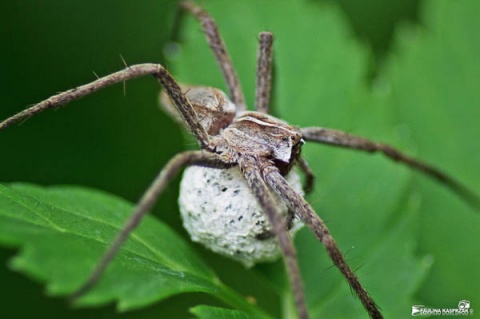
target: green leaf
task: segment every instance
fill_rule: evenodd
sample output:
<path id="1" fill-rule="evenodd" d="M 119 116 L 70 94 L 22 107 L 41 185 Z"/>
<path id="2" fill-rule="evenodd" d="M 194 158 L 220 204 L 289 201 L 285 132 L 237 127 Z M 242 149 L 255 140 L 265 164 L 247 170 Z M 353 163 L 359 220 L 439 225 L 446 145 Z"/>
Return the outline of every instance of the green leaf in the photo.
<path id="1" fill-rule="evenodd" d="M 258 319 L 262 317 L 249 314 L 241 311 L 235 310 L 226 309 L 202 305 L 190 309 L 190 312 L 200 319 Z"/>
<path id="2" fill-rule="evenodd" d="M 416 143 L 418 156 L 429 159 L 434 164 L 456 177 L 474 191 L 480 194 L 480 145 L 478 141 L 480 130 L 478 123 L 480 116 L 480 61 L 478 57 L 480 41 L 476 31 L 480 28 L 479 12 L 480 2 L 476 1 L 457 2 L 453 1 L 425 1 L 421 16 L 426 28 L 406 26 L 399 31 L 396 53 L 387 64 L 387 79 L 391 86 L 391 107 L 395 110 L 398 120 Z M 480 216 L 448 191 L 435 185 L 430 181 L 419 176 L 415 179 L 414 190 L 422 195 L 422 201 L 420 210 L 418 236 L 420 252 L 431 256 L 434 262 L 431 272 L 419 291 L 418 296 L 424 304 L 439 307 L 455 307 L 459 300 L 468 299 L 472 305 L 480 305 L 480 274 L 480 256 L 478 252 L 478 235 L 480 231 Z"/>
<path id="3" fill-rule="evenodd" d="M 256 37 L 259 31 L 268 30 L 275 34 L 274 52 L 277 81 L 275 107 L 283 119 L 300 126 L 325 126 L 340 129 L 401 146 L 409 143 L 397 135 L 392 109 L 384 107 L 383 100 L 371 92 L 365 84 L 369 53 L 355 42 L 345 19 L 333 5 L 309 2 L 267 1 L 245 1 L 227 4 L 221 1 L 210 1 L 206 7 L 216 18 L 238 71 L 248 102 L 252 105 L 255 79 Z M 417 256 L 413 230 L 417 217 L 414 213 L 418 207 L 410 203 L 411 172 L 380 157 L 321 147 L 308 142 L 304 148 L 304 154 L 317 176 L 316 191 L 308 197 L 319 215 L 326 220 L 341 249 L 345 252 L 353 268 L 361 267 L 357 273 L 387 316 L 398 317 L 409 313 L 415 291 L 430 265 Z M 332 266 L 321 245 L 305 229 L 296 240 L 308 301 L 313 317 L 368 317 L 361 305 L 353 296 L 345 281 Z M 207 45 L 198 36 L 200 27 L 190 20 L 188 31 L 184 33 L 185 45 L 175 64 L 175 73 L 184 82 L 224 87 Z M 279 284 L 272 266 L 262 265 L 259 269 L 277 289 L 287 289 Z M 289 294 L 282 294 L 284 310 L 290 308 Z M 285 21 L 301 21 L 301 23 L 289 23 Z M 233 19 L 237 16 L 250 19 Z"/>
<path id="4" fill-rule="evenodd" d="M 391 144 L 441 168 L 473 187 L 479 160 L 478 144 L 472 136 L 478 136 L 477 116 L 471 110 L 478 102 L 478 59 L 470 64 L 477 41 L 466 41 L 474 37 L 456 22 L 451 31 L 447 22 L 452 19 L 445 3 L 437 4 L 444 9 L 440 15 L 437 8 L 426 8 L 427 12 L 443 17 L 445 30 L 438 32 L 438 39 L 451 38 L 448 48 L 434 47 L 422 53 L 426 61 L 414 61 L 410 66 L 399 63 L 386 75 L 381 73 L 370 88 L 366 83 L 369 53 L 354 40 L 343 17 L 334 6 L 310 2 L 244 1 L 237 3 L 210 1 L 206 6 L 216 19 L 239 74 L 248 103 L 252 105 L 254 93 L 256 36 L 260 30 L 270 30 L 275 34 L 274 54 L 277 80 L 275 106 L 282 119 L 299 126 L 323 126 L 340 129 L 375 140 Z M 420 249 L 424 244 L 424 213 L 436 219 L 441 211 L 437 208 L 456 201 L 456 209 L 443 214 L 442 226 L 436 237 L 447 233 L 455 212 L 462 211 L 461 225 L 471 224 L 471 236 L 475 236 L 478 223 L 477 216 L 451 192 L 401 165 L 392 162 L 379 155 L 358 154 L 351 151 L 321 147 L 308 142 L 303 151 L 317 177 L 316 191 L 308 197 L 319 214 L 325 220 L 353 268 L 359 268 L 358 275 L 387 317 L 400 317 L 409 315 L 412 305 L 418 300 L 417 292 L 428 274 L 433 260 L 442 255 L 446 258 L 450 252 L 440 252 L 443 246 L 437 245 L 435 255 L 431 249 Z M 304 230 L 296 240 L 310 309 L 316 317 L 367 316 L 360 304 L 351 294 L 343 278 L 333 268 L 320 245 Z M 225 87 L 207 45 L 198 36 L 200 27 L 191 19 L 184 37 L 185 45 L 174 65 L 175 74 L 184 82 Z M 451 140 L 463 127 L 460 120 L 468 121 L 463 138 L 471 141 L 472 147 L 457 137 L 452 145 L 455 151 L 446 153 L 440 141 Z M 454 71 L 471 76 L 471 80 L 451 82 L 450 75 L 438 70 L 455 68 L 460 64 L 469 64 Z M 459 119 L 454 123 L 441 123 L 437 119 L 446 117 L 436 110 L 446 103 L 450 105 L 448 115 Z M 258 267 L 278 290 L 279 284 L 271 266 Z M 398 99 L 402 99 L 411 111 L 411 119 L 399 115 Z M 452 51 L 457 52 L 459 61 L 431 59 L 436 55 L 431 50 L 452 58 Z M 463 278 L 463 288 L 467 292 L 478 286 L 470 277 Z M 424 78 L 418 75 L 426 66 L 437 71 Z M 473 256 L 467 264 L 470 270 L 478 266 Z M 463 154 L 470 164 L 463 166 L 458 154 Z M 473 20 L 476 10 L 463 8 Z M 465 173 L 450 169 L 457 162 Z M 425 206 L 429 193 L 435 206 Z M 441 84 L 438 88 L 425 90 L 437 81 Z M 404 82 L 389 80 L 403 75 Z M 429 228 L 439 224 L 428 219 Z M 455 303 L 462 295 L 459 291 L 456 298 L 448 304 Z M 449 262 L 442 260 L 443 269 L 449 267 Z M 428 289 L 432 294 L 436 291 L 431 283 Z M 412 127 L 423 135 L 418 139 Z M 290 302 L 287 297 L 283 302 L 287 309 Z M 443 153 L 445 160 L 439 160 L 438 153 Z M 467 268 L 457 264 L 459 272 Z M 451 241 L 450 237 L 443 236 L 443 241 Z M 459 227 L 453 234 L 463 233 Z M 452 275 L 449 285 L 455 285 Z M 426 183 L 426 187 L 420 188 L 419 183 Z M 470 32 L 477 29 L 470 24 Z M 458 92 L 451 98 L 451 90 Z M 462 19 L 459 13 L 454 21 Z M 473 237 L 466 242 L 475 242 Z M 456 239 L 454 244 L 462 246 Z M 465 255 L 468 249 L 461 249 Z"/>
<path id="5" fill-rule="evenodd" d="M 49 295 L 64 295 L 71 292 L 81 284 L 113 238 L 123 226 L 124 221 L 132 211 L 132 205 L 116 197 L 84 188 L 63 186 L 47 188 L 23 184 L 14 184 L 10 186 L 0 186 L 0 239 L 9 245 L 22 247 L 21 253 L 12 260 L 11 267 L 42 281 L 47 281 Z M 134 231 L 97 286 L 78 302 L 82 305 L 96 305 L 119 299 L 119 309 L 124 310 L 140 307 L 176 294 L 188 292 L 205 292 L 238 307 L 254 311 L 243 299 L 224 286 L 212 272 L 196 255 L 181 238 L 160 222 L 148 216 L 145 221 Z"/>
<path id="6" fill-rule="evenodd" d="M 308 1 L 262 0 L 231 1 L 206 1 L 205 6 L 218 23 L 238 71 L 249 105 L 253 102 L 257 33 L 265 29 L 275 33 L 275 59 L 277 82 L 274 107 L 280 117 L 298 126 L 322 126 L 340 129 L 394 145 L 442 168 L 479 192 L 478 169 L 480 154 L 477 143 L 479 110 L 479 75 L 477 2 L 426 1 L 421 16 L 423 27 L 402 28 L 397 46 L 371 88 L 366 83 L 369 52 L 355 40 L 345 18 L 333 4 Z M 349 262 L 388 318 L 408 317 L 412 305 L 420 301 L 435 307 L 453 307 L 459 299 L 468 299 L 477 305 L 480 285 L 477 273 L 480 265 L 476 244 L 480 228 L 478 216 L 446 189 L 380 156 L 308 144 L 303 153 L 317 176 L 316 189 L 308 198 L 320 216 L 324 219 Z M 114 200 L 106 205 L 104 196 L 92 190 L 81 196 L 72 188 L 40 190 L 34 187 L 17 186 L 13 189 L 2 189 L 2 194 L 11 194 L 1 199 L 0 241 L 11 246 L 22 247 L 21 254 L 12 261 L 12 266 L 47 284 L 49 292 L 56 295 L 68 293 L 80 284 L 128 214 L 131 206 Z M 127 245 L 95 291 L 83 300 L 83 304 L 97 304 L 120 298 L 121 309 L 137 307 L 186 291 L 203 291 L 223 300 L 235 308 L 254 312 L 272 305 L 261 304 L 257 307 L 246 305 L 242 297 L 225 287 L 185 244 L 158 222 L 148 217 Z M 313 318 L 368 317 L 359 302 L 351 293 L 345 281 L 333 267 L 320 244 L 305 230 L 298 235 L 296 242 L 310 310 Z M 183 82 L 225 88 L 219 71 L 196 21 L 189 17 L 185 26 L 183 52 L 168 65 L 175 77 Z M 280 263 L 258 266 L 255 270 L 269 280 L 274 290 L 281 298 L 281 309 L 287 317 L 292 313 L 290 295 L 279 274 L 284 266 Z M 230 271 L 228 262 L 221 260 L 226 277 L 245 278 L 249 271 L 238 268 Z M 108 176 L 118 185 L 130 181 L 116 169 Z M 16 201 L 33 204 L 42 214 L 34 214 Z M 122 149 L 125 138 L 118 140 L 119 127 L 104 135 L 114 135 Z M 254 282 L 242 294 L 254 294 L 257 288 Z M 64 211 L 77 213 L 62 222 Z M 93 140 L 97 135 L 85 139 L 83 130 L 78 140 Z M 39 146 L 27 159 L 44 150 Z M 53 176 L 64 174 L 52 166 Z M 167 156 L 163 147 L 157 156 Z M 177 212 L 162 207 L 162 213 Z M 120 155 L 109 154 L 106 158 L 110 160 Z M 61 154 L 66 159 L 80 157 Z M 119 219 L 111 217 L 123 210 Z M 147 150 L 156 148 L 145 142 Z M 26 124 L 15 132 L 26 130 Z"/>

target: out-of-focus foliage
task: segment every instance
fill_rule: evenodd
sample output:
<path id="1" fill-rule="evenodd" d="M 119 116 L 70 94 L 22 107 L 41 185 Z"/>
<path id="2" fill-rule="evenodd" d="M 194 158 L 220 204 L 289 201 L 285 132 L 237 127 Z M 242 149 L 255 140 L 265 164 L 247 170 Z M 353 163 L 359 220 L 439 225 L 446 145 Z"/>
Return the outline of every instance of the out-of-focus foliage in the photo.
<path id="1" fill-rule="evenodd" d="M 275 33 L 275 64 L 276 69 L 275 108 L 279 116 L 297 126 L 317 125 L 341 129 L 395 145 L 446 170 L 480 192 L 477 175 L 480 152 L 474 137 L 480 133 L 475 121 L 478 117 L 480 69 L 476 56 L 480 46 L 474 31 L 479 29 L 477 2 L 458 4 L 446 1 L 422 1 L 419 14 L 422 26 L 403 26 L 395 37 L 392 52 L 385 52 L 386 62 L 372 83 L 368 82 L 370 50 L 359 44 L 344 15 L 335 3 L 259 1 L 228 2 L 216 0 L 203 3 L 219 24 L 241 78 L 248 103 L 253 100 L 257 32 L 267 29 Z M 306 143 L 304 154 L 317 175 L 316 191 L 308 198 L 328 225 L 348 260 L 388 317 L 404 317 L 410 314 L 411 305 L 420 303 L 438 307 L 455 307 L 459 299 L 470 299 L 473 308 L 478 303 L 480 258 L 475 252 L 476 234 L 480 233 L 479 216 L 441 186 L 383 158 Z M 156 109 L 157 85 L 152 79 L 127 83 L 125 98 L 120 85 L 74 103 L 67 109 L 42 115 L 1 133 L 0 181 L 27 181 L 45 184 L 67 183 L 85 185 L 106 190 L 135 202 L 156 171 L 172 155 L 183 148 L 180 130 Z M 174 15 L 174 5 L 170 3 L 141 4 L 132 8 L 125 2 L 112 1 L 110 8 L 95 8 L 95 2 L 63 7 L 64 14 L 45 14 L 58 9 L 59 3 L 49 2 L 34 7 L 20 2 L 1 10 L 6 16 L 1 22 L 15 29 L 16 38 L 0 28 L 8 49 L 1 52 L 7 77 L 2 77 L 2 87 L 13 88 L 4 94 L 0 117 L 5 117 L 44 97 L 93 79 L 90 69 L 101 76 L 122 67 L 120 52 L 129 64 L 158 61 Z M 326 256 L 321 245 L 306 230 L 296 240 L 312 316 L 335 318 L 367 316 Z M 191 244 L 206 263 L 206 273 L 215 272 L 221 280 L 240 294 L 257 299 L 257 305 L 276 317 L 289 303 L 282 276 L 282 264 L 260 265 L 252 272 Z M 182 82 L 225 87 L 197 23 L 188 18 L 183 34 L 182 52 L 167 62 L 171 70 Z M 52 318 L 79 316 L 103 317 L 113 314 L 111 307 L 97 310 L 71 310 L 58 301 L 40 297 L 42 290 L 12 272 L 4 271 L 11 278 L 7 285 L 12 313 L 50 312 Z M 83 255 L 76 255 L 75 240 L 70 244 L 60 232 L 52 238 L 52 249 L 27 259 L 33 248 L 24 250 L 18 260 L 27 261 L 20 269 L 36 280 L 53 282 L 45 266 L 58 259 L 67 261 Z M 225 305 L 203 295 L 189 294 L 171 298 L 153 306 L 120 316 L 146 317 L 169 314 L 174 317 L 187 317 L 188 307 L 203 303 Z M 176 182 L 161 198 L 155 211 L 166 225 L 148 219 L 145 227 L 170 227 L 186 237 L 181 227 L 176 206 L 176 186 Z M 125 294 L 124 305 L 145 293 L 135 305 L 146 304 L 162 298 L 162 287 L 149 287 L 147 279 L 123 274 L 115 285 L 136 285 L 138 295 Z M 43 240 L 21 235 L 21 226 L 10 226 L 0 236 L 9 247 L 42 247 Z M 110 279 L 130 267 L 140 269 L 133 259 L 120 259 L 112 270 Z M 81 273 L 65 272 L 58 291 L 65 293 Z M 232 314 L 223 309 L 197 308 L 196 315 L 201 318 L 219 312 Z M 69 203 L 67 194 L 61 202 L 86 211 L 89 200 Z M 1 206 L 5 218 L 14 219 L 17 209 L 13 206 Z M 100 290 L 90 304 L 113 298 Z M 107 231 L 95 224 L 85 223 L 84 231 Z M 101 251 L 100 246 L 85 257 L 92 259 Z M 69 24 L 78 26 L 78 33 L 70 33 Z M 35 194 L 43 198 L 47 193 L 37 190 Z"/>

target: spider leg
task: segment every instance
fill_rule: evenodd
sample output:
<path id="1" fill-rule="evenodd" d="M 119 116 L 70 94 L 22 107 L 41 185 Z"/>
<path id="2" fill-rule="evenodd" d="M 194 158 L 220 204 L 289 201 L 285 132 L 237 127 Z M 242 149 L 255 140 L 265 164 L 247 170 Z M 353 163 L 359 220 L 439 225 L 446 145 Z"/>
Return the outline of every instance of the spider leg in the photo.
<path id="1" fill-rule="evenodd" d="M 243 174 L 254 195 L 267 216 L 273 231 L 277 237 L 284 256 L 284 260 L 288 271 L 290 283 L 292 289 L 296 307 L 298 312 L 299 318 L 303 319 L 307 319 L 308 315 L 299 268 L 296 259 L 296 254 L 295 249 L 287 231 L 285 222 L 281 215 L 269 189 L 262 178 L 261 173 L 260 164 L 256 163 L 255 160 L 243 157 L 239 163 Z"/>
<path id="2" fill-rule="evenodd" d="M 261 32 L 259 35 L 259 45 L 257 55 L 256 82 L 256 93 L 255 108 L 257 112 L 269 113 L 269 109 L 272 80 L 272 61 L 273 53 L 272 49 L 273 41 L 273 34 L 269 32 Z"/>
<path id="3" fill-rule="evenodd" d="M 307 194 L 314 190 L 313 189 L 315 180 L 315 176 L 308 163 L 303 157 L 299 157 L 297 161 L 299 167 L 305 175 L 305 182 L 303 186 L 303 191 Z"/>
<path id="4" fill-rule="evenodd" d="M 313 209 L 304 198 L 295 192 L 281 175 L 276 167 L 270 166 L 263 170 L 264 177 L 267 183 L 282 199 L 286 203 L 288 207 L 294 211 L 311 230 L 314 234 L 324 245 L 330 258 L 346 279 L 361 301 L 364 307 L 372 318 L 382 318 L 379 308 L 361 284 L 355 274 L 348 265 L 343 255 L 335 242 L 328 229 L 320 217 L 315 213 Z"/>
<path id="5" fill-rule="evenodd" d="M 4 129 L 12 125 L 43 111 L 48 109 L 57 108 L 70 102 L 93 93 L 99 90 L 114 84 L 146 75 L 152 75 L 159 80 L 178 109 L 182 117 L 190 130 L 200 144 L 202 148 L 207 148 L 210 142 L 209 137 L 203 126 L 199 122 L 197 115 L 190 103 L 186 98 L 181 89 L 169 72 L 162 66 L 158 64 L 139 64 L 130 66 L 125 69 L 100 78 L 92 82 L 66 91 L 53 96 L 39 103 L 16 114 L 0 123 L 0 130 Z"/>
<path id="6" fill-rule="evenodd" d="M 443 184 L 476 210 L 480 211 L 480 197 L 458 181 L 440 170 L 428 164 L 408 156 L 391 146 L 385 144 L 374 142 L 364 138 L 351 135 L 342 131 L 317 127 L 308 127 L 300 129 L 304 138 L 311 141 L 368 152 L 371 153 L 378 152 L 382 153 L 392 160 L 400 162 L 427 175 Z"/>
<path id="7" fill-rule="evenodd" d="M 237 107 L 237 111 L 242 111 L 246 110 L 246 106 L 240 82 L 237 75 L 232 62 L 225 45 L 218 31 L 217 23 L 209 15 L 205 10 L 190 1 L 182 1 L 180 4 L 181 8 L 188 11 L 199 21 L 201 25 L 210 47 L 222 72 L 225 81 L 232 101 Z"/>
<path id="8" fill-rule="evenodd" d="M 69 296 L 72 301 L 82 296 L 90 290 L 98 281 L 108 265 L 114 257 L 128 237 L 155 203 L 160 194 L 176 174 L 184 167 L 190 165 L 197 165 L 216 168 L 226 168 L 233 165 L 223 161 L 219 155 L 202 151 L 189 151 L 178 154 L 172 158 L 156 177 L 152 183 L 144 193 L 132 213 L 115 239 L 105 252 L 81 287 Z"/>
<path id="9" fill-rule="evenodd" d="M 286 218 L 285 223 L 286 228 L 288 231 L 292 229 L 295 216 L 294 212 L 291 210 L 289 208 L 287 214 Z M 256 236 L 257 239 L 260 240 L 264 240 L 269 239 L 275 236 L 275 235 L 273 232 L 269 231 L 264 231 Z"/>

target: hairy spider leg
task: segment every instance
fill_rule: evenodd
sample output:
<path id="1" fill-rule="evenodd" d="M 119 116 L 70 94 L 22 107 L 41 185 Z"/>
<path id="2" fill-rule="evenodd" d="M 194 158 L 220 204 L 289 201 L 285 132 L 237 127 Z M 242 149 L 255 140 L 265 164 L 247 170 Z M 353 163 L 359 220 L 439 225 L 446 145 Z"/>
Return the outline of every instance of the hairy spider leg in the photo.
<path id="1" fill-rule="evenodd" d="M 240 167 L 245 178 L 257 200 L 267 216 L 273 232 L 277 237 L 280 247 L 284 256 L 284 260 L 288 273 L 289 280 L 292 290 L 296 307 L 300 318 L 305 319 L 309 318 L 304 293 L 299 267 L 297 262 L 295 249 L 292 241 L 288 233 L 286 223 L 281 214 L 275 202 L 272 197 L 271 193 L 261 175 L 261 164 L 257 163 L 254 159 L 243 157 L 240 162 Z"/>
<path id="2" fill-rule="evenodd" d="M 372 141 L 365 138 L 352 135 L 342 131 L 319 127 L 308 127 L 300 129 L 303 135 L 306 140 L 336 146 L 363 151 L 370 153 L 381 152 L 390 159 L 404 164 L 413 169 L 421 172 L 427 176 L 439 182 L 448 188 L 473 208 L 477 211 L 480 211 L 480 197 L 464 185 L 452 177 L 440 170 L 426 163 L 411 157 L 401 152 L 395 148 L 389 145 Z"/>
<path id="3" fill-rule="evenodd" d="M 363 287 L 355 274 L 349 266 L 330 233 L 327 227 L 323 221 L 315 212 L 307 201 L 293 190 L 288 183 L 280 173 L 276 167 L 271 166 L 263 170 L 265 179 L 268 185 L 279 195 L 289 208 L 296 212 L 299 216 L 315 235 L 317 239 L 323 243 L 330 258 L 346 279 L 361 301 L 364 307 L 372 318 L 382 318 L 381 312 L 372 298 Z"/>
<path id="4" fill-rule="evenodd" d="M 237 107 L 237 112 L 244 111 L 246 110 L 246 105 L 240 82 L 225 44 L 218 31 L 218 26 L 212 17 L 204 10 L 191 1 L 182 1 L 180 4 L 181 8 L 191 13 L 200 23 L 210 47 L 221 70 L 228 89 L 229 95 L 232 101 Z"/>
<path id="5" fill-rule="evenodd" d="M 98 281 L 105 270 L 117 253 L 130 234 L 138 225 L 155 203 L 163 190 L 178 172 L 185 167 L 191 165 L 195 165 L 214 168 L 227 168 L 232 166 L 224 162 L 220 156 L 216 154 L 204 151 L 187 151 L 176 155 L 167 163 L 144 193 L 131 214 L 120 231 L 115 238 L 113 242 L 107 249 L 88 277 L 80 287 L 75 292 L 70 295 L 70 300 L 74 301 L 89 291 Z"/>
<path id="6" fill-rule="evenodd" d="M 259 35 L 259 42 L 257 55 L 256 78 L 256 90 L 255 111 L 269 114 L 271 88 L 272 82 L 272 68 L 273 52 L 272 48 L 273 44 L 273 34 L 269 32 L 261 32 Z"/>

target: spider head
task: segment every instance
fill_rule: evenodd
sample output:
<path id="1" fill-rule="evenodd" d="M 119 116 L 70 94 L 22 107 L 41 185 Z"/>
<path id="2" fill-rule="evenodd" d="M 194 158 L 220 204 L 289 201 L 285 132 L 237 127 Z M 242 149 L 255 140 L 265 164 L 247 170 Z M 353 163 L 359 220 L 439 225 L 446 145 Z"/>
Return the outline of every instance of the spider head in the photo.
<path id="1" fill-rule="evenodd" d="M 272 116 L 258 112 L 244 112 L 234 119 L 234 120 L 226 129 L 221 132 L 220 137 L 223 145 L 237 154 L 246 155 L 273 161 L 282 171 L 288 172 L 295 159 L 299 156 L 301 147 L 304 143 L 301 132 L 293 126 Z M 283 170 L 282 167 L 288 167 Z"/>

